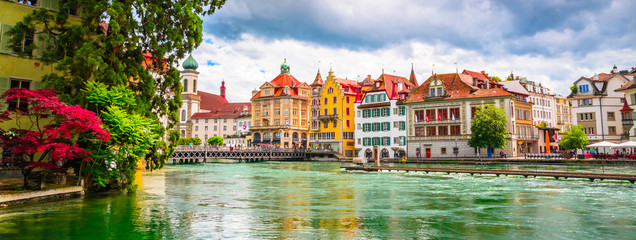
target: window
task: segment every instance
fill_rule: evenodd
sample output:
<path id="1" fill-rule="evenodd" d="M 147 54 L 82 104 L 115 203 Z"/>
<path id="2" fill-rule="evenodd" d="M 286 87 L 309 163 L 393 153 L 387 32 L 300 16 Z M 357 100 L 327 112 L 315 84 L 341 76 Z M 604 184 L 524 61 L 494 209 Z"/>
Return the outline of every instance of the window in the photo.
<path id="1" fill-rule="evenodd" d="M 223 131 L 227 131 L 227 126 L 223 126 Z"/>
<path id="2" fill-rule="evenodd" d="M 584 93 L 590 92 L 589 91 L 589 85 L 579 85 L 579 92 Z"/>
<path id="3" fill-rule="evenodd" d="M 346 127 L 350 127 L 350 120 L 346 120 Z"/>
<path id="4" fill-rule="evenodd" d="M 609 134 L 614 135 L 616 134 L 616 127 L 614 126 L 609 126 L 608 129 Z"/>
<path id="5" fill-rule="evenodd" d="M 337 101 L 337 97 L 334 96 L 333 98 L 333 102 L 335 105 Z"/>
<path id="6" fill-rule="evenodd" d="M 214 126 L 214 131 L 217 131 L 217 126 Z"/>
<path id="7" fill-rule="evenodd" d="M 437 135 L 436 127 L 434 126 L 429 126 L 429 128 L 428 126 L 426 130 L 427 132 L 427 136 L 433 136 Z"/>
<path id="8" fill-rule="evenodd" d="M 324 115 L 328 115 L 328 110 L 326 107 L 324 110 Z"/>
<path id="9" fill-rule="evenodd" d="M 446 148 L 444 147 L 442 148 L 441 149 L 441 154 L 444 154 L 445 156 L 446 152 Z"/>
<path id="10" fill-rule="evenodd" d="M 22 99 L 20 98 L 16 98 L 18 99 L 14 99 L 7 102 L 8 106 L 8 110 L 14 110 L 18 109 L 22 111 L 27 111 L 28 109 L 28 103 Z M 31 83 L 30 81 L 19 80 L 15 79 L 11 79 L 10 84 L 10 88 L 19 88 L 30 89 Z M 182 113 L 183 120 L 181 121 L 185 121 L 186 117 L 184 109 Z"/>
<path id="11" fill-rule="evenodd" d="M 448 126 L 439 126 L 438 129 L 438 135 L 443 136 L 449 135 L 448 134 Z"/>
<path id="12" fill-rule="evenodd" d="M 613 112 L 607 112 L 608 120 L 611 121 L 615 121 L 615 113 Z"/>
<path id="13" fill-rule="evenodd" d="M 450 128 L 450 135 L 461 135 L 460 126 L 461 125 L 451 125 Z"/>
<path id="14" fill-rule="evenodd" d="M 333 121 L 333 128 L 336 128 L 337 126 L 337 122 L 335 121 Z"/>
<path id="15" fill-rule="evenodd" d="M 450 115 L 451 120 L 456 119 L 454 120 L 460 119 L 460 112 L 459 108 L 451 108 L 449 109 Z"/>
<path id="16" fill-rule="evenodd" d="M 287 109 L 284 109 L 284 113 L 287 117 L 289 114 L 289 109 L 285 108 Z"/>
<path id="17" fill-rule="evenodd" d="M 195 131 L 198 131 L 199 130 L 198 126 L 195 126 Z"/>
<path id="18" fill-rule="evenodd" d="M 425 136 L 425 127 L 415 127 L 415 136 Z"/>
<path id="19" fill-rule="evenodd" d="M 328 98 L 324 98 L 324 104 L 327 104 L 328 102 Z"/>
<path id="20" fill-rule="evenodd" d="M 459 153 L 459 149 L 456 147 L 454 147 L 453 150 L 453 154 L 457 155 Z"/>
<path id="21" fill-rule="evenodd" d="M 326 120 L 323 124 L 324 129 L 325 128 L 328 128 L 328 123 Z"/>
<path id="22" fill-rule="evenodd" d="M 208 130 L 208 126 L 204 126 L 206 127 L 204 128 L 207 133 Z"/>
<path id="23" fill-rule="evenodd" d="M 350 98 L 348 95 L 346 98 L 346 103 L 350 103 Z"/>
<path id="24" fill-rule="evenodd" d="M 350 108 L 346 108 L 346 115 L 349 116 L 350 114 Z"/>

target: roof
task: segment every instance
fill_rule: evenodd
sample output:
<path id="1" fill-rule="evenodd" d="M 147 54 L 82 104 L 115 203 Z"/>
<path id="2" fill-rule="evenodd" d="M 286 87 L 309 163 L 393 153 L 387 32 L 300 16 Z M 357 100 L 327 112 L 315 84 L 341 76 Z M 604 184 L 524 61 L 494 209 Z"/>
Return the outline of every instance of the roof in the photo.
<path id="1" fill-rule="evenodd" d="M 344 93 L 348 95 L 356 95 L 357 93 L 358 92 L 354 90 L 360 87 L 360 86 L 357 81 L 353 80 L 339 78 L 335 78 L 335 81 L 339 83 L 343 88 Z"/>
<path id="2" fill-rule="evenodd" d="M 506 81 L 499 83 L 504 86 L 508 91 L 526 95 L 528 95 L 530 94 L 528 90 L 520 83 L 520 80 L 513 80 L 509 81 Z"/>
<path id="3" fill-rule="evenodd" d="M 208 110 L 209 111 L 213 111 L 217 109 L 218 107 L 228 103 L 228 101 L 224 98 L 219 95 L 209 93 L 201 91 L 197 91 L 197 95 L 200 96 L 201 100 L 200 105 L 201 103 L 200 109 Z"/>
<path id="4" fill-rule="evenodd" d="M 297 80 L 297 79 L 287 72 L 283 72 L 269 82 L 274 88 L 274 94 L 266 97 L 292 96 L 299 96 L 298 91 L 298 87 L 304 84 Z M 251 98 L 252 99 L 262 98 L 261 91 L 260 91 Z M 290 92 L 286 93 L 284 91 L 287 86 Z M 306 96 L 302 98 L 307 98 Z"/>
<path id="5" fill-rule="evenodd" d="M 281 74 L 269 82 L 277 88 L 288 86 L 291 88 L 297 87 L 297 86 L 301 85 L 301 82 L 296 79 L 290 74 Z"/>
<path id="6" fill-rule="evenodd" d="M 409 92 L 416 87 L 414 84 L 404 77 L 387 74 L 383 74 L 376 80 L 374 80 L 372 85 L 367 86 L 363 86 L 362 92 L 366 94 L 366 92 L 370 92 L 385 91 L 389 99 L 395 100 L 398 99 L 397 93 L 401 84 L 403 91 Z M 376 87 L 376 81 L 381 83 L 379 87 Z M 395 88 L 397 85 L 397 89 Z"/>
<path id="7" fill-rule="evenodd" d="M 418 85 L 417 81 L 414 71 L 413 66 L 412 64 L 411 74 L 410 72 L 409 82 L 413 84 L 416 88 Z"/>
<path id="8" fill-rule="evenodd" d="M 227 103 L 222 104 L 216 109 L 209 112 L 201 112 L 193 114 L 191 118 L 235 118 L 240 117 L 243 113 L 251 111 L 251 103 L 247 102 L 237 103 L 229 103 L 225 102 Z M 203 106 L 203 100 L 202 103 Z"/>
<path id="9" fill-rule="evenodd" d="M 322 86 L 324 83 L 322 79 L 322 77 L 319 70 L 318 71 L 314 81 L 310 86 Z"/>
<path id="10" fill-rule="evenodd" d="M 435 100 L 442 100 L 459 99 L 488 97 L 507 96 L 511 96 L 513 95 L 500 88 L 480 89 L 476 89 L 470 84 L 466 82 L 465 78 L 472 78 L 470 75 L 461 73 L 450 73 L 446 74 L 437 74 L 430 77 L 416 89 L 412 93 L 410 97 L 405 101 L 408 103 Z M 442 82 L 447 94 L 445 97 L 427 98 L 429 88 L 428 84 L 435 79 L 438 79 Z"/>

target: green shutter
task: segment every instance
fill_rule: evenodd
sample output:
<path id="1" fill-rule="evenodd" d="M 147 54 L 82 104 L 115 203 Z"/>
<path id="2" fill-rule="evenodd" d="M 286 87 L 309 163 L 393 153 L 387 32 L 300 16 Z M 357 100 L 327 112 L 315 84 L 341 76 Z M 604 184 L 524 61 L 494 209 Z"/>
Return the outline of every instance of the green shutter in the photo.
<path id="1" fill-rule="evenodd" d="M 0 77 L 0 94 L 4 93 L 6 91 L 10 88 L 10 82 L 11 82 L 10 78 L 6 77 Z M 0 110 L 4 111 L 7 109 L 8 105 L 3 102 L 5 101 L 1 101 Z"/>
<path id="2" fill-rule="evenodd" d="M 390 108 L 386 108 L 387 116 L 390 116 Z"/>
<path id="3" fill-rule="evenodd" d="M 6 35 L 12 26 L 13 25 L 4 24 L 0 24 L 0 53 L 10 53 L 12 52 L 9 46 L 10 44 L 10 38 L 12 38 L 8 35 Z"/>
<path id="4" fill-rule="evenodd" d="M 41 81 L 33 81 L 32 84 L 32 90 L 36 90 L 44 88 L 44 83 Z"/>

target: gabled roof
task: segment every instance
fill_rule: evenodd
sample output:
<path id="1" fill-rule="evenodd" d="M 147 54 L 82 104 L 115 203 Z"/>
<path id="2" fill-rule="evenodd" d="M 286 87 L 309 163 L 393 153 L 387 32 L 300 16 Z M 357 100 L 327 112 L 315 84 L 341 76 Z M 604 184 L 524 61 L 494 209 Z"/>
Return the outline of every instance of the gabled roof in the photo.
<path id="1" fill-rule="evenodd" d="M 354 90 L 360 87 L 357 81 L 353 80 L 339 78 L 335 78 L 335 81 L 339 83 L 343 89 L 344 93 L 348 95 L 356 95 L 357 93 L 358 92 Z"/>
<path id="2" fill-rule="evenodd" d="M 508 91 L 526 95 L 530 95 L 530 93 L 520 82 L 520 80 L 509 80 L 511 81 L 506 81 L 499 83 L 504 86 Z"/>
<path id="3" fill-rule="evenodd" d="M 294 77 L 290 74 L 286 72 L 283 72 L 269 82 L 262 85 L 270 84 L 274 87 L 274 91 L 273 95 L 266 96 L 262 96 L 261 90 L 250 99 L 254 99 L 264 97 L 268 97 L 291 96 L 299 96 L 298 91 L 298 87 L 305 87 L 310 88 L 307 84 L 299 81 Z M 287 94 L 284 90 L 288 87 L 289 91 Z M 305 98 L 307 97 L 302 97 Z"/>
<path id="4" fill-rule="evenodd" d="M 200 105 L 201 104 L 200 108 L 205 110 L 212 111 L 216 110 L 218 107 L 224 104 L 227 104 L 228 102 L 226 99 L 218 95 L 201 91 L 197 91 L 197 94 L 201 99 Z"/>
<path id="5" fill-rule="evenodd" d="M 412 92 L 410 97 L 405 101 L 408 103 L 432 100 L 445 100 L 454 99 L 475 98 L 486 97 L 507 96 L 511 96 L 513 95 L 500 88 L 482 89 L 476 89 L 468 83 L 467 84 L 464 78 L 468 78 L 472 79 L 471 75 L 458 73 L 450 73 L 446 74 L 437 74 L 430 77 L 416 89 Z M 429 91 L 429 83 L 435 79 L 439 79 L 443 84 L 447 94 L 445 97 L 427 98 L 427 95 Z"/>
<path id="6" fill-rule="evenodd" d="M 410 88 L 416 87 L 410 81 L 404 77 L 387 74 L 382 74 L 377 80 L 373 81 L 373 84 L 362 90 L 366 92 L 373 91 L 385 91 L 389 97 L 395 92 L 397 92 L 397 90 L 394 91 L 394 84 L 402 84 L 404 89 Z M 379 87 L 376 87 L 376 81 L 381 83 Z"/>
<path id="7" fill-rule="evenodd" d="M 233 118 L 240 117 L 243 112 L 251 112 L 251 103 L 247 102 L 243 102 L 241 103 L 226 103 L 221 105 L 216 109 L 212 111 L 208 112 L 201 112 L 193 114 L 191 118 Z"/>

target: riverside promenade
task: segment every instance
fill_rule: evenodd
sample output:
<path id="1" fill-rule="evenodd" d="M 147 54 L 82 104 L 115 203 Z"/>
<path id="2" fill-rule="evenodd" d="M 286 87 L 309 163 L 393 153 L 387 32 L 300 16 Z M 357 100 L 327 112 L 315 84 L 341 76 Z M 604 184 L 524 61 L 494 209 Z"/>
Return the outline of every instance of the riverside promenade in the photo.
<path id="1" fill-rule="evenodd" d="M 402 167 L 382 166 L 361 166 L 342 166 L 341 168 L 348 171 L 366 171 L 370 172 L 385 171 L 424 172 L 427 173 L 432 172 L 452 174 L 453 173 L 459 174 L 460 173 L 466 173 L 471 175 L 478 174 L 482 175 L 487 174 L 499 176 L 502 175 L 506 176 L 511 175 L 511 176 L 538 177 L 553 177 L 556 179 L 565 178 L 563 179 L 573 178 L 588 179 L 593 182 L 595 179 L 604 180 L 622 180 L 627 181 L 633 184 L 636 182 L 636 175 L 627 174 L 601 173 L 569 172 L 547 171 L 530 171 L 508 170 L 482 169 L 443 168 Z"/>

